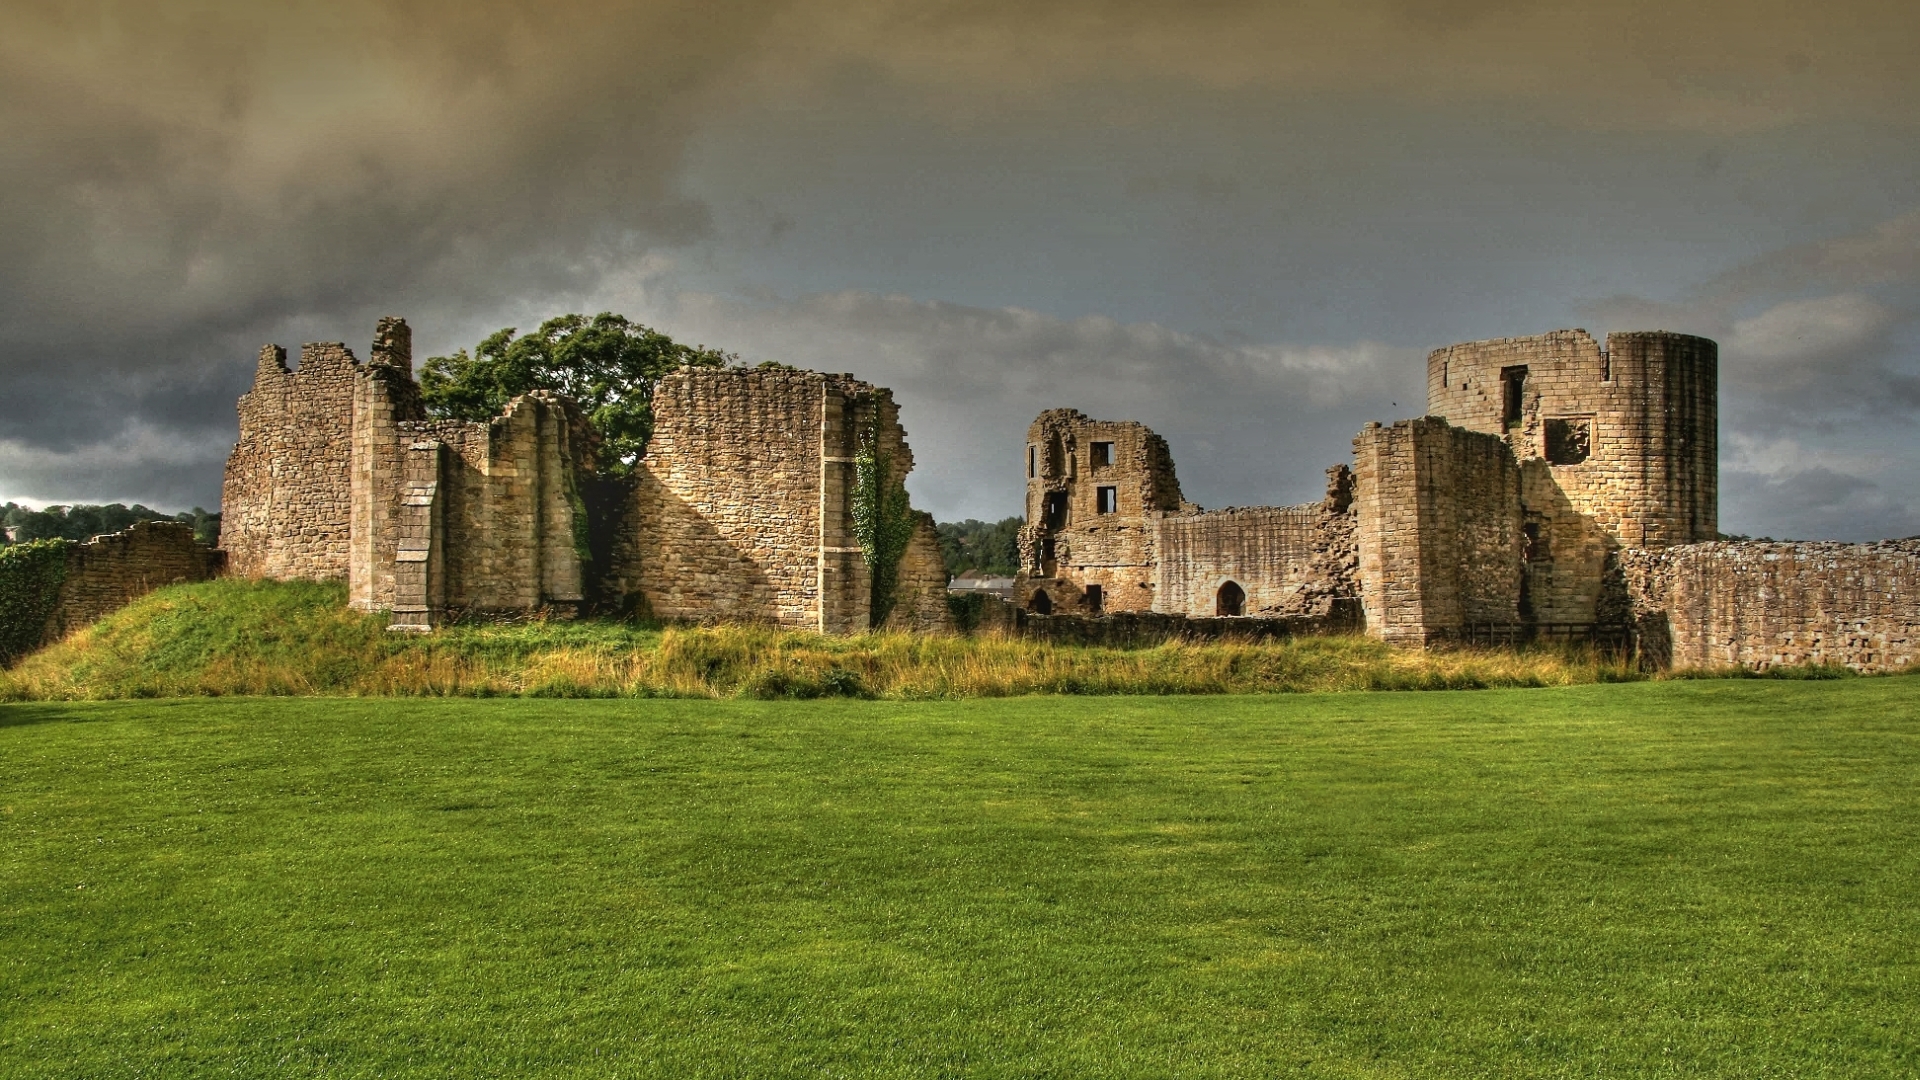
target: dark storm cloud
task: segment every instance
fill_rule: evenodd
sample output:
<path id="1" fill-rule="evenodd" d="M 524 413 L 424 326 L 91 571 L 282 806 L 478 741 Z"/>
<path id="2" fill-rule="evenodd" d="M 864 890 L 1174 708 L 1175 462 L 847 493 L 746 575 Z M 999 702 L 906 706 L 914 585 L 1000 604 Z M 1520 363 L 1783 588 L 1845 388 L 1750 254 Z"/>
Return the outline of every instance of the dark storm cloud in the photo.
<path id="1" fill-rule="evenodd" d="M 548 292 L 594 280 L 600 267 L 659 244 L 687 243 L 708 233 L 708 208 L 674 190 L 673 176 L 697 98 L 759 31 L 761 15 L 750 6 L 543 6 L 536 21 L 496 5 L 199 6 L 112 4 L 18 7 L 0 54 L 0 248 L 9 254 L 0 265 L 0 490 L 10 495 L 169 498 L 190 489 L 207 499 L 251 354 L 262 340 L 362 336 L 376 315 L 395 306 L 450 312 L 487 308 L 521 292 Z M 200 483 L 181 482 L 197 464 Z"/>
<path id="2" fill-rule="evenodd" d="M 909 86 L 938 113 L 925 121 L 962 146 L 968 133 L 1044 113 L 1036 102 L 1065 102 L 1073 125 L 1148 143 L 1212 117 L 1217 91 L 1329 117 L 1353 99 L 1470 114 L 1492 102 L 1565 130 L 1694 132 L 1711 139 L 1836 120 L 1911 125 L 1913 15 L 1906 4 L 1787 5 L 1320 2 L 906 4 L 898 0 L 735 3 L 239 2 L 0 0 L 0 355 L 0 496 L 209 501 L 232 428 L 232 405 L 260 342 L 345 338 L 358 350 L 378 314 L 406 313 L 424 336 L 518 321 L 543 298 L 606 295 L 663 247 L 716 245 L 713 211 L 680 181 L 683 150 L 715 118 L 771 101 L 803 108 L 819 88 L 867 71 L 874 86 Z M 875 359 L 852 367 L 894 371 L 934 411 L 917 435 L 983 461 L 964 422 L 937 435 L 961 389 L 1023 426 L 1043 392 L 1194 435 L 1186 461 L 1218 453 L 1224 479 L 1253 475 L 1230 446 L 1281 447 L 1310 428 L 1321 446 L 1367 402 L 1407 397 L 1379 367 L 1386 346 L 1224 345 L 1113 310 L 1105 323 L 932 304 L 889 315 L 882 302 L 834 302 L 770 301 L 708 337 L 732 348 L 787 340 L 764 317 L 791 318 Z M 1828 307 L 1724 312 L 1722 332 L 1775 338 L 1788 322 L 1889 356 L 1905 324 L 1897 303 L 1839 284 Z M 1171 160 L 1134 178 L 1136 194 L 1222 210 L 1258 194 L 1244 177 Z M 1906 225 L 1884 238 L 1792 255 L 1793 265 L 1904 277 Z M 806 221 L 768 207 L 750 243 L 728 253 L 747 292 L 754 246 L 793 248 Z M 1374 163 L 1332 156 L 1328 184 L 1357 180 Z M 1021 384 L 1032 356 L 1050 357 L 1055 383 Z M 1065 276 L 1089 270 L 1063 250 L 1041 260 Z M 957 491 L 989 474 L 964 464 L 947 469 Z M 915 375 L 913 356 L 953 362 Z"/>

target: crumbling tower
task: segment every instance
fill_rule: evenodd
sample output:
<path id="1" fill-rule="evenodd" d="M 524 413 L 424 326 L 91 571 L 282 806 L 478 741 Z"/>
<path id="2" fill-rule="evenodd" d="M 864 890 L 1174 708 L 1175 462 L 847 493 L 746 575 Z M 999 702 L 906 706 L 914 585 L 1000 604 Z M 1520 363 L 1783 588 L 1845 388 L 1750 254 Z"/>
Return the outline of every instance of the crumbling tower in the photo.
<path id="1" fill-rule="evenodd" d="M 1657 548 L 1717 538 L 1717 345 L 1709 339 L 1657 331 L 1609 334 L 1605 349 L 1584 329 L 1455 345 L 1432 352 L 1428 362 L 1429 412 L 1463 428 L 1499 435 L 1510 446 L 1521 470 L 1520 497 L 1525 519 L 1521 617 L 1537 623 L 1588 624 L 1600 619 L 1608 554 L 1624 547 Z"/>
<path id="2" fill-rule="evenodd" d="M 1021 530 L 1022 573 L 1034 587 L 1022 596 L 1037 610 L 1096 612 L 1154 610 L 1153 568 L 1156 562 L 1150 514 L 1182 510 L 1183 500 L 1166 440 L 1136 421 L 1095 421 L 1074 409 L 1056 409 L 1042 413 L 1030 427 L 1024 455 L 1027 484 L 1026 526 Z"/>

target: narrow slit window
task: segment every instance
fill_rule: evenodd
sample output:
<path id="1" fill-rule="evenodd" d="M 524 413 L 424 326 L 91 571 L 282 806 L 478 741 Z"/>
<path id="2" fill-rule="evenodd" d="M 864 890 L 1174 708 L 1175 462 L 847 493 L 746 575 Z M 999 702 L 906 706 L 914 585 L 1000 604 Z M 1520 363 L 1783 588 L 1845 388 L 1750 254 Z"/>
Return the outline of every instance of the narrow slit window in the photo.
<path id="1" fill-rule="evenodd" d="M 1111 514 L 1117 511 L 1117 488 L 1112 486 L 1102 486 L 1097 488 L 1096 497 L 1098 514 Z"/>
<path id="2" fill-rule="evenodd" d="M 1518 425 L 1523 421 L 1524 393 L 1528 370 L 1525 366 L 1502 368 L 1501 376 L 1502 388 L 1502 422 L 1509 427 Z"/>
<path id="3" fill-rule="evenodd" d="M 1090 458 L 1091 467 L 1106 467 L 1112 464 L 1113 457 L 1112 453 L 1113 445 L 1112 441 L 1095 441 L 1091 443 Z"/>
<path id="4" fill-rule="evenodd" d="M 1027 470 L 1029 479 L 1035 478 L 1037 474 L 1037 447 L 1029 444 L 1027 459 Z"/>

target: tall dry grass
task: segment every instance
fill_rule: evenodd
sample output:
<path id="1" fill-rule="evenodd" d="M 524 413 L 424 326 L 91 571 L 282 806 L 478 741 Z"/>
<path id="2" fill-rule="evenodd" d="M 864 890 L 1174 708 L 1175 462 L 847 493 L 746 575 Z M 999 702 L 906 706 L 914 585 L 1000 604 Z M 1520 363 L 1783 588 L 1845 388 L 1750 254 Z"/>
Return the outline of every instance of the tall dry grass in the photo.
<path id="1" fill-rule="evenodd" d="M 458 626 L 424 637 L 388 633 L 381 618 L 350 612 L 338 585 L 220 581 L 161 590 L 0 674 L 0 701 L 238 695 L 697 697 L 807 698 L 833 696 L 922 699 L 1050 694 L 1195 694 L 1548 686 L 1639 678 L 1625 660 L 1570 648 L 1412 652 L 1360 637 L 1315 637 L 1266 644 L 1174 642 L 1131 649 L 1062 645 L 1022 639 L 875 634 L 846 638 L 754 627 L 657 628 L 612 622 L 551 622 Z"/>

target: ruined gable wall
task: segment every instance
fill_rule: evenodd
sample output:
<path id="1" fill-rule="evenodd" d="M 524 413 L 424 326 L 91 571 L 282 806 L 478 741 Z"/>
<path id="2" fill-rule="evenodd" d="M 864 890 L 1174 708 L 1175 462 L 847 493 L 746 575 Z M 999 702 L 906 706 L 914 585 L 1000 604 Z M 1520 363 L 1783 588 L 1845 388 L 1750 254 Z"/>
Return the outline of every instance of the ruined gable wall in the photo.
<path id="1" fill-rule="evenodd" d="M 1355 540 L 1364 618 L 1369 632 L 1394 643 L 1423 644 L 1448 637 L 1469 623 L 1514 624 L 1518 619 L 1522 532 L 1519 469 L 1508 447 L 1497 437 L 1456 428 L 1434 417 L 1383 426 L 1371 423 L 1355 440 Z"/>
<path id="2" fill-rule="evenodd" d="M 171 584 L 202 581 L 213 577 L 221 565 L 220 553 L 195 541 L 191 525 L 174 522 L 139 522 L 118 533 L 98 536 L 68 549 L 66 574 L 43 640 L 50 643 L 92 623 L 153 590 Z"/>
<path id="3" fill-rule="evenodd" d="M 1029 428 L 1025 464 L 1028 475 L 1027 522 L 1021 533 L 1023 567 L 1029 578 L 1062 582 L 1072 587 L 1053 590 L 1078 601 L 1087 585 L 1101 585 L 1103 612 L 1146 611 L 1155 607 L 1156 526 L 1152 520 L 1158 513 L 1181 510 L 1184 505 L 1170 452 L 1164 439 L 1138 422 L 1093 420 L 1073 409 L 1045 411 Z M 1094 443 L 1111 443 L 1109 463 L 1094 465 Z M 1113 488 L 1113 511 L 1100 514 L 1101 488 Z"/>
<path id="4" fill-rule="evenodd" d="M 1551 459 L 1555 432 L 1584 432 L 1589 452 L 1584 462 L 1548 465 L 1568 509 L 1588 520 L 1563 523 L 1556 515 L 1554 539 L 1566 550 L 1598 544 L 1600 535 L 1626 546 L 1655 546 L 1711 540 L 1717 536 L 1717 345 L 1709 339 L 1662 332 L 1610 333 L 1605 351 L 1585 330 L 1562 330 L 1542 335 L 1463 343 L 1434 351 L 1428 359 L 1428 412 L 1456 425 L 1507 438 L 1519 460 Z M 1527 368 L 1518 422 L 1506 422 L 1502 369 Z M 1554 516 L 1556 507 L 1530 504 L 1529 509 Z"/>
<path id="5" fill-rule="evenodd" d="M 240 576 L 315 580 L 346 579 L 350 571 L 352 416 L 357 363 L 351 351 L 341 343 L 304 344 L 298 371 L 288 371 L 284 350 L 270 345 L 261 351 L 253 387 L 239 399 L 240 437 L 227 463 L 222 496 L 222 544 L 229 554 L 229 571 Z"/>
<path id="6" fill-rule="evenodd" d="M 1245 591 L 1244 615 L 1295 615 L 1320 577 L 1315 555 L 1323 539 L 1320 503 L 1297 506 L 1237 508 L 1183 515 L 1168 515 L 1157 522 L 1157 611 L 1200 617 L 1219 615 L 1217 597 L 1222 584 L 1230 579 Z"/>
<path id="7" fill-rule="evenodd" d="M 867 600 L 867 573 L 845 519 L 855 434 L 845 415 L 847 401 L 866 385 L 810 372 L 688 368 L 663 377 L 653 396 L 655 426 L 634 492 L 633 550 L 621 561 L 628 588 L 638 592 L 654 616 L 705 621 L 761 621 L 789 627 L 817 629 Z M 836 591 L 859 590 L 856 597 L 835 597 L 823 608 L 820 584 L 827 576 Z"/>
<path id="8" fill-rule="evenodd" d="M 1343 465 L 1328 469 L 1328 492 L 1321 502 L 1287 507 L 1228 508 L 1218 511 L 1157 516 L 1156 611 L 1199 618 L 1217 615 L 1219 589 L 1230 579 L 1245 592 L 1244 616 L 1329 616 L 1337 603 L 1355 597 L 1351 469 Z"/>
<path id="9" fill-rule="evenodd" d="M 1629 549 L 1618 553 L 1645 656 L 1656 664 L 1684 668 L 1739 666 L 1761 671 L 1778 665 L 1833 664 L 1868 673 L 1901 670 L 1920 660 L 1920 540 L 1865 544 L 1744 542 L 1688 545 L 1656 549 Z"/>

